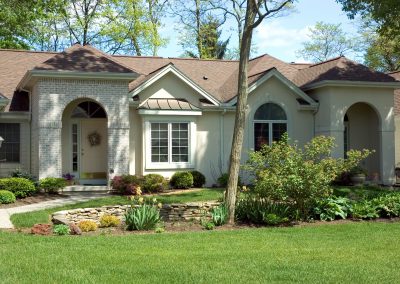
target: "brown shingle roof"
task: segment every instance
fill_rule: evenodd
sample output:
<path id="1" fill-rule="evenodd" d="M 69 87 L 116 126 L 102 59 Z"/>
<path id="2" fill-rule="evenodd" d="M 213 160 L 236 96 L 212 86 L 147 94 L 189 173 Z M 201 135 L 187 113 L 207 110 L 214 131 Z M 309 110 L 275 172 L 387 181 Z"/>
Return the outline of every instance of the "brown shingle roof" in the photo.
<path id="1" fill-rule="evenodd" d="M 91 72 L 111 72 L 136 73 L 140 76 L 129 84 L 131 90 L 135 88 L 156 74 L 161 69 L 169 64 L 173 65 L 204 90 L 221 102 L 226 102 L 235 97 L 237 93 L 238 61 L 220 60 L 208 60 L 173 58 L 125 56 L 112 56 L 104 53 L 88 45 L 86 46 L 75 45 L 61 53 L 24 51 L 10 50 L 0 50 L 0 94 L 12 100 L 14 106 L 19 105 L 18 95 L 14 95 L 15 89 L 27 70 L 53 70 Z M 249 61 L 249 82 L 251 83 L 259 79 L 269 70 L 275 68 L 287 78 L 300 87 L 306 87 L 313 83 L 325 80 L 333 80 L 383 82 L 395 82 L 396 80 L 388 75 L 373 70 L 342 57 L 335 58 L 318 64 L 307 64 L 287 63 L 268 55 L 262 55 Z"/>
<path id="2" fill-rule="evenodd" d="M 116 61 L 109 55 L 98 50 L 88 45 L 83 46 L 79 44 L 76 44 L 61 53 L 57 54 L 40 64 L 35 66 L 34 70 L 63 71 L 93 72 L 101 72 L 124 73 L 134 73 L 133 69 L 125 66 L 121 63 Z"/>

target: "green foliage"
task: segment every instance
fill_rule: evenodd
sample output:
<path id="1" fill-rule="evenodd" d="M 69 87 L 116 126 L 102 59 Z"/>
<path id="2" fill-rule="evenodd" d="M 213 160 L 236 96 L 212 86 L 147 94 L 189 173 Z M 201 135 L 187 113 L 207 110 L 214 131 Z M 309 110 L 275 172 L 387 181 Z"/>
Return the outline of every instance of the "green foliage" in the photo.
<path id="1" fill-rule="evenodd" d="M 226 188 L 228 183 L 229 178 L 229 174 L 227 173 L 223 173 L 217 180 L 219 188 L 220 187 Z M 239 187 L 242 183 L 241 184 L 241 179 L 239 175 L 238 180 L 238 185 Z"/>
<path id="2" fill-rule="evenodd" d="M 359 175 L 363 175 L 367 176 L 368 174 L 367 170 L 359 166 L 358 166 L 351 168 L 349 172 L 350 176 Z"/>
<path id="3" fill-rule="evenodd" d="M 14 177 L 23 178 L 27 179 L 33 182 L 34 184 L 37 180 L 37 178 L 28 172 L 23 170 L 19 168 L 17 168 L 11 172 L 10 173 L 10 177 Z"/>
<path id="4" fill-rule="evenodd" d="M 78 227 L 82 230 L 82 232 L 96 231 L 98 229 L 98 225 L 94 221 L 90 220 L 83 220 L 78 223 Z"/>
<path id="5" fill-rule="evenodd" d="M 121 222 L 119 218 L 115 216 L 111 215 L 103 215 L 100 219 L 100 226 L 103 227 L 118 227 Z"/>
<path id="6" fill-rule="evenodd" d="M 235 214 L 236 214 L 236 219 L 242 222 L 246 222 L 255 224 L 259 224 L 276 225 L 282 223 L 288 222 L 291 218 L 290 208 L 287 204 L 279 203 L 275 203 L 270 201 L 266 199 L 250 193 L 246 193 L 237 202 Z"/>
<path id="7" fill-rule="evenodd" d="M 155 229 L 160 221 L 159 209 L 162 205 L 156 203 L 156 199 L 145 199 L 142 197 L 136 198 L 138 199 L 133 198 L 132 201 L 133 203 L 130 208 L 128 208 L 125 214 L 125 218 L 126 228 L 128 231 L 137 230 L 151 230 Z"/>
<path id="8" fill-rule="evenodd" d="M 371 201 L 367 200 L 363 200 L 354 204 L 352 210 L 352 217 L 356 219 L 372 219 L 379 218 L 379 215 L 376 207 Z"/>
<path id="9" fill-rule="evenodd" d="M 155 229 L 155 233 L 164 233 L 165 232 L 165 228 L 161 227 L 156 227 Z"/>
<path id="10" fill-rule="evenodd" d="M 184 189 L 191 188 L 193 185 L 193 179 L 194 181 L 192 174 L 189 172 L 175 172 L 171 178 L 170 183 L 173 188 L 180 189 Z"/>
<path id="11" fill-rule="evenodd" d="M 330 24 L 322 22 L 317 22 L 315 26 L 310 28 L 309 29 L 310 40 L 306 42 L 303 42 L 303 49 L 299 50 L 298 54 L 304 58 L 313 62 L 319 62 L 327 60 L 338 56 L 342 56 L 353 51 L 357 49 L 355 44 L 357 41 L 349 37 L 342 29 L 340 24 Z"/>
<path id="12" fill-rule="evenodd" d="M 392 193 L 379 196 L 371 200 L 371 204 L 374 206 L 380 217 L 386 217 L 390 218 L 395 217 L 400 217 L 400 193 L 396 192 L 397 193 Z"/>
<path id="13" fill-rule="evenodd" d="M 114 176 L 111 182 L 112 189 L 122 195 L 140 195 L 141 193 L 141 185 L 144 181 L 142 179 L 134 175 L 124 175 L 120 176 Z"/>
<path id="14" fill-rule="evenodd" d="M 205 177 L 201 172 L 197 171 L 191 171 L 190 173 L 192 174 L 193 180 L 193 187 L 198 188 L 202 188 L 206 182 L 206 178 Z"/>
<path id="15" fill-rule="evenodd" d="M 149 174 L 144 176 L 142 187 L 143 192 L 149 193 L 160 192 L 164 191 L 168 189 L 168 183 L 166 179 L 161 175 L 157 174 Z"/>
<path id="16" fill-rule="evenodd" d="M 339 174 L 356 166 L 360 161 L 368 156 L 372 152 L 365 149 L 361 151 L 352 150 L 347 153 L 347 159 L 335 159 L 331 157 L 331 151 L 335 145 L 332 137 L 319 136 L 314 138 L 301 149 L 294 143 L 290 143 L 287 134 L 284 134 L 281 141 L 271 143 L 273 145 L 264 145 L 260 151 L 250 152 L 245 168 L 254 178 L 252 191 L 257 194 L 262 198 L 277 202 L 291 202 L 293 207 L 298 213 L 302 219 L 307 219 L 312 208 L 316 200 L 328 197 L 331 193 L 330 184 L 336 179 Z"/>
<path id="17" fill-rule="evenodd" d="M 318 200 L 315 208 L 314 209 L 314 213 L 318 216 L 320 220 L 327 221 L 332 221 L 339 217 L 345 220 L 352 211 L 352 204 L 348 198 L 331 196 L 333 197 L 324 199 Z"/>
<path id="18" fill-rule="evenodd" d="M 0 204 L 5 204 L 14 203 L 16 201 L 16 197 L 15 196 L 12 192 L 5 190 L 0 190 Z"/>
<path id="19" fill-rule="evenodd" d="M 70 233 L 70 229 L 68 225 L 62 224 L 58 224 L 53 227 L 53 233 L 57 235 L 69 235 Z"/>
<path id="20" fill-rule="evenodd" d="M 48 177 L 49 178 L 44 178 L 40 180 L 39 181 L 39 188 L 44 190 L 45 192 L 50 193 L 56 193 L 60 190 L 64 189 L 65 188 L 67 184 L 65 179 L 64 178 L 60 178 Z"/>
<path id="21" fill-rule="evenodd" d="M 36 191 L 36 189 L 34 185 L 31 181 L 24 178 L 4 178 L 0 179 L 0 190 L 6 190 L 12 192 L 15 196 L 17 198 L 24 198 L 32 194 Z"/>
<path id="22" fill-rule="evenodd" d="M 213 222 L 209 221 L 207 223 L 206 221 L 203 225 L 204 229 L 209 230 L 214 230 L 215 226 L 215 224 Z"/>
<path id="23" fill-rule="evenodd" d="M 221 226 L 225 224 L 226 224 L 228 216 L 228 211 L 226 205 L 223 203 L 218 206 L 219 207 L 214 207 L 211 211 L 212 222 L 217 226 Z"/>

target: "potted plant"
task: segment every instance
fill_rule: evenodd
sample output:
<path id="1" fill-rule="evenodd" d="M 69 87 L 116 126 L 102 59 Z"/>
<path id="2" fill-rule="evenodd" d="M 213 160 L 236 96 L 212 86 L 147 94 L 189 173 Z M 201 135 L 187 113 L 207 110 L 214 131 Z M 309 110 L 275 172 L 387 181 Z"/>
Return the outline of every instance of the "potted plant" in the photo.
<path id="1" fill-rule="evenodd" d="M 68 185 L 73 185 L 75 184 L 74 177 L 76 177 L 72 174 L 68 173 L 64 174 L 62 176 L 65 180 L 67 185 L 70 186 Z"/>
<path id="2" fill-rule="evenodd" d="M 354 186 L 355 185 L 362 185 L 364 184 L 366 179 L 367 173 L 366 169 L 363 168 L 359 166 L 356 166 L 350 170 L 350 179 Z"/>

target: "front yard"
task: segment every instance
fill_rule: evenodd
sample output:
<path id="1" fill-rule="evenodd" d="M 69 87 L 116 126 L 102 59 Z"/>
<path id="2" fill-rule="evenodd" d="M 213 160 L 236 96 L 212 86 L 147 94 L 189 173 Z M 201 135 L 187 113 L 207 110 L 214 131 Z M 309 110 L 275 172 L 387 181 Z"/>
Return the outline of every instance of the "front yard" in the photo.
<path id="1" fill-rule="evenodd" d="M 0 232 L 0 255 L 2 259 L 0 267 L 1 283 L 175 283 L 222 283 L 247 282 L 251 283 L 284 282 L 327 283 L 395 283 L 400 279 L 400 243 L 398 239 L 400 232 L 400 223 L 364 222 L 339 223 L 338 224 L 276 228 L 246 229 L 229 231 L 213 231 L 115 236 L 86 236 L 46 237 Z"/>

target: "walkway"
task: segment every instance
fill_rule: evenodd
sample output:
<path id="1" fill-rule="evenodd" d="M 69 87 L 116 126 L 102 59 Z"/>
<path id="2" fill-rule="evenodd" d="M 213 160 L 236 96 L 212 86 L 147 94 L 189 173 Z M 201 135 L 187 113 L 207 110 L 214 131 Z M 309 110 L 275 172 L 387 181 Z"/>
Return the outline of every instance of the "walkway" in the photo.
<path id="1" fill-rule="evenodd" d="M 0 209 L 0 229 L 10 229 L 14 227 L 10 220 L 10 216 L 17 213 L 22 213 L 41 210 L 51 208 L 62 206 L 75 203 L 82 202 L 107 196 L 108 194 L 105 192 L 70 192 L 67 197 L 41 202 L 33 204 L 10 208 Z"/>

